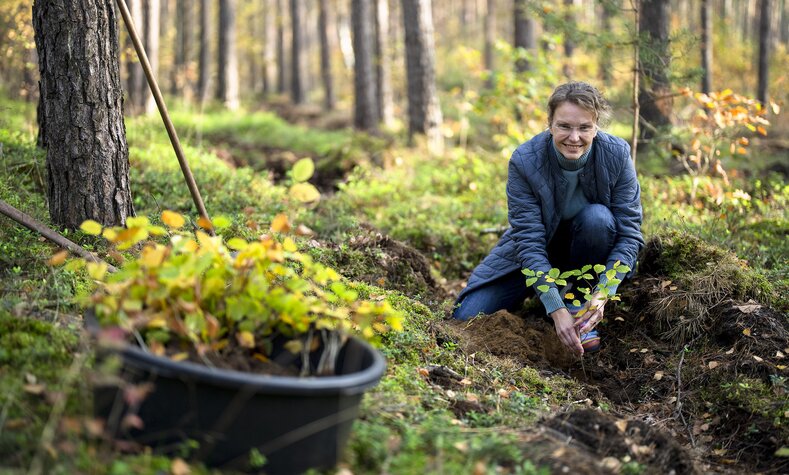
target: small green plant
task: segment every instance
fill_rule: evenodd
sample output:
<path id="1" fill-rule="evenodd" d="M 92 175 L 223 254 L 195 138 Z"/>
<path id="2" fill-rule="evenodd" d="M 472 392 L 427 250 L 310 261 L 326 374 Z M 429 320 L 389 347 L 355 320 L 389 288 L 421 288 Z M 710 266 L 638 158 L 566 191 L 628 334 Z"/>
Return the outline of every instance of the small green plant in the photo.
<path id="1" fill-rule="evenodd" d="M 230 348 L 243 348 L 251 358 L 268 363 L 275 341 L 284 341 L 284 348 L 306 360 L 321 346 L 324 350 L 315 374 L 333 374 L 334 356 L 350 332 L 374 341 L 389 330 L 401 330 L 402 315 L 384 299 L 365 300 L 332 269 L 315 262 L 310 256 L 299 252 L 296 242 L 286 234 L 291 227 L 285 214 L 275 216 L 270 232 L 252 243 L 236 237 L 224 243 L 221 236 L 210 236 L 204 229 L 192 233 L 184 231 L 186 219 L 178 213 L 166 211 L 160 216 L 165 227 L 153 224 L 145 217 L 129 218 L 126 227 L 104 227 L 88 220 L 80 227 L 86 234 L 101 235 L 121 250 L 142 246 L 138 257 L 126 261 L 118 272 L 107 273 L 107 264 L 75 260 L 73 266 L 83 266 L 99 286 L 85 303 L 94 309 L 101 325 L 122 328 L 125 338 L 135 340 L 153 353 L 177 359 L 192 357 L 207 362 Z M 206 230 L 230 225 L 230 220 L 219 217 L 212 222 L 200 218 L 197 224 Z M 150 239 L 157 236 L 161 242 L 169 235 L 167 244 Z M 309 370 L 309 365 L 302 365 L 302 376 Z"/>
<path id="2" fill-rule="evenodd" d="M 592 301 L 597 295 L 605 302 L 611 300 L 616 301 L 620 298 L 613 293 L 613 289 L 622 282 L 618 275 L 623 275 L 630 271 L 630 267 L 621 263 L 620 261 L 616 261 L 612 268 L 608 269 L 603 264 L 586 265 L 581 268 L 563 272 L 557 268 L 552 268 L 548 272 L 523 269 L 522 271 L 527 278 L 526 283 L 527 287 L 531 287 L 539 281 L 545 282 L 537 286 L 537 291 L 546 292 L 550 289 L 550 283 L 560 286 L 568 286 L 568 279 L 574 279 L 577 284 L 578 295 L 569 291 L 563 294 L 563 299 L 575 307 L 580 307 L 586 303 Z M 580 316 L 590 310 L 595 310 L 595 308 L 584 307 L 575 315 Z M 602 275 L 606 277 L 601 282 Z"/>

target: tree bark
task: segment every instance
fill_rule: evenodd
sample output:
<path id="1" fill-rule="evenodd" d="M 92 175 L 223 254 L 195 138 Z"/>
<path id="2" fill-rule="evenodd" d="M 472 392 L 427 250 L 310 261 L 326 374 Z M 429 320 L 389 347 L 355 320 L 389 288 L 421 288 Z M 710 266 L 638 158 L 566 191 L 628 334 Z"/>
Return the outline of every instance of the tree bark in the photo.
<path id="1" fill-rule="evenodd" d="M 200 35 L 199 39 L 200 45 L 199 59 L 198 88 L 197 94 L 201 105 L 207 101 L 210 95 L 210 75 L 211 71 L 210 66 L 210 59 L 211 55 L 210 46 L 211 31 L 210 16 L 210 0 L 200 0 Z"/>
<path id="2" fill-rule="evenodd" d="M 766 105 L 768 98 L 768 84 L 770 48 L 770 34 L 771 26 L 770 17 L 772 0 L 760 0 L 760 18 L 759 41 L 758 66 L 758 76 L 757 99 Z"/>
<path id="3" fill-rule="evenodd" d="M 217 97 L 229 110 L 236 110 L 239 106 L 239 81 L 236 42 L 236 18 L 237 0 L 219 0 L 219 19 L 218 68 L 218 80 Z"/>
<path id="4" fill-rule="evenodd" d="M 612 59 L 612 48 L 607 45 L 602 45 L 600 53 L 600 76 L 604 84 L 610 85 L 612 81 L 612 72 L 613 68 Z M 601 15 L 601 27 L 604 32 L 612 32 L 612 20 L 616 14 L 620 6 L 620 0 L 606 0 L 602 2 Z"/>
<path id="5" fill-rule="evenodd" d="M 116 13 L 112 0 L 36 0 L 33 5 L 33 18 L 40 73 L 40 107 L 47 145 L 47 194 L 51 219 L 56 224 L 75 230 L 87 218 L 106 225 L 123 225 L 128 217 L 134 215 L 130 190 L 128 152 L 122 106 L 123 102 L 119 63 L 119 42 Z"/>
<path id="6" fill-rule="evenodd" d="M 374 132 L 378 129 L 378 114 L 376 103 L 375 78 L 373 64 L 373 47 L 374 49 L 372 18 L 372 0 L 352 0 L 351 15 L 352 37 L 354 56 L 354 125 L 356 129 Z"/>
<path id="7" fill-rule="evenodd" d="M 303 54 L 302 47 L 303 39 L 302 18 L 301 20 L 302 10 L 300 0 L 290 0 L 291 32 L 292 36 L 291 41 L 291 99 L 294 104 L 301 104 L 305 102 L 305 92 L 303 66 Z"/>
<path id="8" fill-rule="evenodd" d="M 389 14 L 388 0 L 374 0 L 375 14 L 375 37 L 376 81 L 376 102 L 380 121 L 387 125 L 391 125 L 394 119 L 393 104 L 393 99 L 391 81 L 391 65 L 389 35 Z"/>
<path id="9" fill-rule="evenodd" d="M 577 26 L 577 21 L 575 9 L 575 0 L 564 0 L 564 4 L 566 9 L 565 16 L 564 45 L 564 55 L 565 59 L 563 67 L 563 73 L 568 79 L 574 76 L 573 56 L 575 47 L 575 33 Z"/>
<path id="10" fill-rule="evenodd" d="M 323 105 L 325 110 L 329 111 L 335 108 L 336 101 L 335 97 L 332 77 L 331 58 L 331 47 L 328 30 L 330 21 L 329 17 L 328 0 L 319 0 L 319 7 L 318 26 L 320 45 L 321 80 L 323 85 L 324 95 Z"/>
<path id="11" fill-rule="evenodd" d="M 527 10 L 527 0 L 515 0 L 514 5 L 514 47 L 521 48 L 532 54 L 536 48 L 534 19 L 530 16 Z M 520 73 L 526 72 L 531 69 L 531 65 L 527 59 L 521 58 L 515 61 L 516 71 Z"/>
<path id="12" fill-rule="evenodd" d="M 431 4 L 431 0 L 401 0 L 405 33 L 409 128 L 409 139 L 413 140 L 415 134 L 427 134 L 429 151 L 440 155 L 443 151 L 443 137 L 440 130 L 442 123 L 442 115 L 436 88 L 435 51 Z"/>
<path id="13" fill-rule="evenodd" d="M 712 92 L 713 58 L 713 28 L 712 5 L 712 0 L 702 0 L 701 5 L 701 46 L 702 50 L 701 59 L 702 74 L 701 87 L 702 92 L 707 93 Z"/>
<path id="14" fill-rule="evenodd" d="M 641 0 L 640 29 L 645 37 L 645 42 L 641 48 L 639 69 L 640 75 L 639 99 L 642 125 L 641 132 L 641 139 L 648 140 L 654 137 L 657 129 L 671 124 L 671 116 L 673 105 L 673 101 L 671 97 L 671 86 L 668 74 L 671 59 L 669 30 L 670 26 L 670 12 L 668 0 Z"/>

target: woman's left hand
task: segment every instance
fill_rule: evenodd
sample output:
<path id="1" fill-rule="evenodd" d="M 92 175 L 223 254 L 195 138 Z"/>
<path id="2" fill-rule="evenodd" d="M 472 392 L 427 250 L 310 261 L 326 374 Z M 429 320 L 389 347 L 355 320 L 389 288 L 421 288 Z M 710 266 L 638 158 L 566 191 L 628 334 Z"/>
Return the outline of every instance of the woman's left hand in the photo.
<path id="1" fill-rule="evenodd" d="M 587 302 L 583 307 L 587 309 L 581 316 L 577 318 L 574 324 L 579 330 L 581 334 L 589 332 L 603 319 L 604 313 L 604 307 L 606 300 L 601 293 L 598 292 L 593 295 L 592 299 Z"/>

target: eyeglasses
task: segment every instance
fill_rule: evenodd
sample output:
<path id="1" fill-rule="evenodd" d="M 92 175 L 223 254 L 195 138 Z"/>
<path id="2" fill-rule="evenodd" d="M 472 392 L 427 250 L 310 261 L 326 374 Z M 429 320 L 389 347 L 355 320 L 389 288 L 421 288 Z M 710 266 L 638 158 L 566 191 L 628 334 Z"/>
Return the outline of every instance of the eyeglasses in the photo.
<path id="1" fill-rule="evenodd" d="M 596 130 L 596 126 L 594 125 L 585 124 L 578 127 L 574 127 L 567 124 L 558 124 L 554 126 L 556 130 L 564 134 L 571 134 L 573 130 L 577 130 L 580 135 L 588 135 L 593 134 Z"/>

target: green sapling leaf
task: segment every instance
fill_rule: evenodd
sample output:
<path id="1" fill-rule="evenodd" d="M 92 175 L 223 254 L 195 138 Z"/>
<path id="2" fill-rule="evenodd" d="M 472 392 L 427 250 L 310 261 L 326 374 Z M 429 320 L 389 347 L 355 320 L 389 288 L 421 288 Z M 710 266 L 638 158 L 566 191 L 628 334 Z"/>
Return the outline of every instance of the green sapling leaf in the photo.
<path id="1" fill-rule="evenodd" d="M 605 272 L 606 268 L 604 265 L 600 264 L 596 264 L 593 268 L 594 272 L 599 275 L 600 274 L 604 272 Z"/>
<path id="2" fill-rule="evenodd" d="M 532 277 L 528 279 L 527 278 L 526 283 L 527 287 L 531 287 L 539 279 L 536 277 Z"/>
<path id="3" fill-rule="evenodd" d="M 537 289 L 538 290 L 541 292 L 548 292 L 550 288 L 548 285 L 540 285 L 542 286 L 538 286 Z"/>

